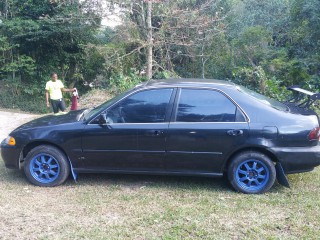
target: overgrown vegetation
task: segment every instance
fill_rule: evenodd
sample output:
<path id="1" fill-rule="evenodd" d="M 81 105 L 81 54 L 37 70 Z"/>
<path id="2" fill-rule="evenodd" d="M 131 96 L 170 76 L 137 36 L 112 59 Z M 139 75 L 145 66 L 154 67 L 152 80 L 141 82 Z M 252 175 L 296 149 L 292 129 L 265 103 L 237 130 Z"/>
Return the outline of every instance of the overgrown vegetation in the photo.
<path id="1" fill-rule="evenodd" d="M 233 81 L 283 101 L 286 86 L 298 84 L 312 91 L 320 91 L 320 60 L 319 56 L 320 46 L 320 11 L 320 2 L 316 0 L 272 0 L 268 1 L 242 0 L 203 0 L 153 1 L 150 9 L 150 1 L 136 0 L 61 1 L 45 0 L 30 1 L 26 0 L 5 0 L 0 3 L 0 107 L 16 107 L 29 111 L 46 112 L 43 94 L 45 83 L 50 77 L 51 72 L 57 72 L 68 87 L 76 87 L 83 93 L 93 88 L 102 88 L 120 92 L 148 78 L 147 73 L 151 63 L 153 78 L 185 77 L 225 79 Z M 101 25 L 101 21 L 117 11 L 121 24 L 112 28 Z M 151 15 L 151 29 L 148 21 Z"/>

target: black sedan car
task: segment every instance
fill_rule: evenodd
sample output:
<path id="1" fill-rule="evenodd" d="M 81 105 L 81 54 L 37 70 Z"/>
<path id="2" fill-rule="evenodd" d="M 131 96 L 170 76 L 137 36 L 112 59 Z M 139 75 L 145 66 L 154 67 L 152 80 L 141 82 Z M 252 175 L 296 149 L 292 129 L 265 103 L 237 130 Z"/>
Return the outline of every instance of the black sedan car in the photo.
<path id="1" fill-rule="evenodd" d="M 308 95 L 308 102 L 299 105 L 294 101 L 283 103 L 273 100 L 230 82 L 214 80 L 180 79 L 150 81 L 137 86 L 133 89 L 93 109 L 74 111 L 62 116 L 46 116 L 27 123 L 14 130 L 1 144 L 1 154 L 7 168 L 23 168 L 29 182 L 39 186 L 56 186 L 63 183 L 71 173 L 75 179 L 78 173 L 116 173 L 149 174 L 191 175 L 211 177 L 220 177 L 225 174 L 234 188 L 244 193 L 262 193 L 270 189 L 277 178 L 280 183 L 289 186 L 285 174 L 309 171 L 320 164 L 319 123 L 317 115 L 306 107 L 317 95 L 299 88 L 292 89 Z"/>

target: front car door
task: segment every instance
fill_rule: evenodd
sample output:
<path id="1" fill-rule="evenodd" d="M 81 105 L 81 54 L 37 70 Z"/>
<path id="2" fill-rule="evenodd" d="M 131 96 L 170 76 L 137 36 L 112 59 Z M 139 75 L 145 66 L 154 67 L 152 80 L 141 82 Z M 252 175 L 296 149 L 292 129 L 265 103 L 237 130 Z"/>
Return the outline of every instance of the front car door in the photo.
<path id="1" fill-rule="evenodd" d="M 184 173 L 193 173 L 214 174 L 221 175 L 224 162 L 226 157 L 232 151 L 243 144 L 248 135 L 248 124 L 244 115 L 236 104 L 224 94 L 218 90 L 206 89 L 193 89 L 183 88 L 179 90 L 175 110 L 172 121 L 169 126 L 167 142 L 167 153 L 165 161 L 166 167 L 169 171 Z"/>
<path id="2" fill-rule="evenodd" d="M 82 142 L 85 168 L 97 171 L 143 171 L 162 171 L 165 152 L 165 141 L 168 128 L 168 120 L 172 107 L 170 104 L 174 90 L 173 88 L 164 88 L 160 89 L 147 89 L 132 93 L 132 94 L 104 111 L 105 117 L 107 124 L 103 125 L 99 124 L 99 115 L 84 130 Z"/>

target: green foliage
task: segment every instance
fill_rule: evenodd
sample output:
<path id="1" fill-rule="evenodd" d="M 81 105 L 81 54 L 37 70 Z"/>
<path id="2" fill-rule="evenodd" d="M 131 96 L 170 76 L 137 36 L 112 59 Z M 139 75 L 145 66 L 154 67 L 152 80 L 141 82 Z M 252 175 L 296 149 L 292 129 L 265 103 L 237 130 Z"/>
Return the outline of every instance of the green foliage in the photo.
<path id="1" fill-rule="evenodd" d="M 228 79 L 275 98 L 282 100 L 286 97 L 286 86 L 299 85 L 312 91 L 320 91 L 320 10 L 320 0 L 273 0 L 267 1 L 245 0 L 191 1 L 179 0 L 154 2 L 152 13 L 153 39 L 153 78 L 161 79 L 182 77 Z M 101 11 L 100 1 L 7 0 L 0 2 L 0 85 L 6 85 L 9 93 L 19 97 L 1 96 L 0 105 L 17 105 L 16 98 L 42 100 L 45 82 L 49 79 L 51 72 L 57 72 L 67 86 L 76 87 L 84 92 L 91 88 L 87 85 L 103 88 L 111 88 L 115 92 L 123 91 L 140 82 L 145 80 L 144 74 L 147 64 L 146 50 L 148 46 L 147 40 L 146 13 L 147 2 L 138 0 L 124 0 L 117 6 L 116 1 L 105 1 L 111 10 L 121 11 L 122 24 L 114 28 L 101 27 Z"/>
<path id="2" fill-rule="evenodd" d="M 270 44 L 272 42 L 272 38 L 271 33 L 261 26 L 256 26 L 252 27 L 249 27 L 244 30 L 237 39 L 233 41 L 234 48 L 236 49 L 235 53 L 237 57 L 236 61 L 240 63 L 240 64 L 244 64 L 254 66 L 260 65 L 260 63 L 268 53 Z"/>
<path id="3" fill-rule="evenodd" d="M 266 80 L 266 90 L 265 94 L 272 98 L 276 99 L 280 101 L 285 101 L 289 99 L 290 93 L 285 86 L 284 87 L 281 81 L 274 78 Z"/>
<path id="4" fill-rule="evenodd" d="M 64 1 L 58 4 L 58 2 L 46 0 L 44 1 L 10 0 L 6 9 L 10 9 L 10 13 L 1 25 L 0 32 L 5 35 L 11 45 L 16 47 L 7 57 L 7 59 L 21 55 L 27 56 L 33 60 L 37 66 L 36 78 L 40 78 L 48 71 L 60 71 L 68 81 L 72 79 L 73 75 L 77 73 L 78 64 L 83 61 L 84 49 L 83 44 L 94 41 L 94 34 L 100 22 L 99 17 L 94 13 L 93 9 L 86 8 L 82 11 L 79 9 L 86 7 L 85 3 L 81 3 L 78 1 Z M 23 72 L 20 73 L 22 80 L 26 79 Z"/>
<path id="5" fill-rule="evenodd" d="M 146 78 L 140 76 L 135 73 L 134 69 L 132 69 L 132 71 L 127 75 L 119 74 L 113 75 L 115 76 L 110 77 L 109 81 L 109 85 L 111 88 L 113 93 L 116 94 L 121 93 L 125 91 L 146 80 Z"/>
<path id="6" fill-rule="evenodd" d="M 88 54 L 87 45 L 96 41 L 95 35 L 100 23 L 101 19 L 96 13 L 96 6 L 97 2 L 79 1 L 23 0 L 8 0 L 0 4 L 0 82 L 5 82 L 9 89 L 13 89 L 19 98 L 28 99 L 43 99 L 45 82 L 49 79 L 51 72 L 57 72 L 64 79 L 67 86 L 73 86 L 84 82 L 84 78 L 89 81 L 95 78 L 99 71 L 93 72 L 103 65 L 103 58 L 100 58 L 102 63 L 98 64 L 97 54 Z M 14 98 L 7 97 L 0 104 L 3 105 L 11 98 L 12 106 L 17 104 Z"/>
<path id="7" fill-rule="evenodd" d="M 302 62 L 298 59 L 289 57 L 286 51 L 280 50 L 273 54 L 272 59 L 264 60 L 263 65 L 267 71 L 269 75 L 281 80 L 282 84 L 286 86 L 297 85 L 303 85 L 307 83 L 312 77 L 308 72 L 308 67 Z"/>
<path id="8" fill-rule="evenodd" d="M 268 80 L 267 76 L 264 70 L 261 66 L 256 66 L 258 67 L 244 67 L 236 69 L 235 68 L 233 73 L 235 80 L 233 80 L 237 83 L 247 87 L 251 89 L 262 93 L 265 94 L 266 90 L 266 83 Z"/>
<path id="9" fill-rule="evenodd" d="M 227 39 L 226 34 L 222 33 L 214 37 L 209 50 L 212 54 L 207 63 L 207 68 L 205 69 L 208 77 L 214 78 L 217 79 L 231 79 L 233 75 L 232 74 L 234 63 L 233 58 L 233 50 Z M 197 69 L 201 67 L 197 65 Z"/>
<path id="10" fill-rule="evenodd" d="M 177 73 L 168 71 L 160 71 L 162 72 L 157 72 L 154 77 L 154 79 L 164 79 L 175 78 L 179 78 L 179 75 Z"/>
<path id="11" fill-rule="evenodd" d="M 37 113 L 47 113 L 51 111 L 51 109 L 46 108 L 44 93 L 40 94 L 35 94 L 32 92 L 29 93 L 29 91 L 34 91 L 39 92 L 39 87 L 37 86 L 32 87 L 28 86 L 28 88 L 24 89 L 24 92 L 21 92 L 21 86 L 17 87 L 16 85 L 11 82 L 0 82 L 0 107 L 3 108 L 22 110 L 23 111 Z"/>
<path id="12" fill-rule="evenodd" d="M 17 73 L 21 76 L 29 76 L 33 75 L 36 67 L 35 65 L 35 61 L 30 57 L 25 55 L 20 55 L 22 56 L 16 56 L 16 59 L 12 59 L 12 62 L 8 62 L 8 63 L 3 65 L 1 69 L 2 71 L 7 73 L 9 74 L 13 73 Z"/>
<path id="13" fill-rule="evenodd" d="M 320 11 L 319 13 L 320 5 L 320 1 L 316 0 L 293 0 L 291 8 L 291 29 L 292 27 L 291 35 L 293 42 L 290 49 L 301 57 L 311 53 L 312 55 L 320 50 L 320 41 L 319 43 L 320 35 L 320 28 L 319 30 L 320 22 Z"/>

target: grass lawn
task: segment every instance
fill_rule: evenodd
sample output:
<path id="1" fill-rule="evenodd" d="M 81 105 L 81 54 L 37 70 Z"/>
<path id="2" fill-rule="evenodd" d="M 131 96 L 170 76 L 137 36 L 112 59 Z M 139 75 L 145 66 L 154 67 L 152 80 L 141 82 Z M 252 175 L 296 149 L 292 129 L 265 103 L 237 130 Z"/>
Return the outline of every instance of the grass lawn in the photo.
<path id="1" fill-rule="evenodd" d="M 261 195 L 247 195 L 234 192 L 225 179 L 219 179 L 188 177 L 113 175 L 106 174 L 92 175 L 80 175 L 77 184 L 70 178 L 65 185 L 53 188 L 44 188 L 36 187 L 28 183 L 22 171 L 10 170 L 5 168 L 2 159 L 0 159 L 0 239 L 319 239 L 320 233 L 320 167 L 312 172 L 302 174 L 288 175 L 292 189 L 285 188 L 276 183 L 269 193 Z"/>

